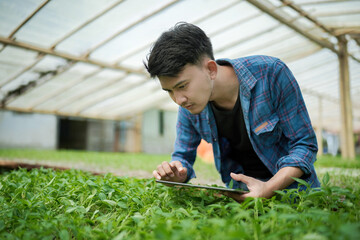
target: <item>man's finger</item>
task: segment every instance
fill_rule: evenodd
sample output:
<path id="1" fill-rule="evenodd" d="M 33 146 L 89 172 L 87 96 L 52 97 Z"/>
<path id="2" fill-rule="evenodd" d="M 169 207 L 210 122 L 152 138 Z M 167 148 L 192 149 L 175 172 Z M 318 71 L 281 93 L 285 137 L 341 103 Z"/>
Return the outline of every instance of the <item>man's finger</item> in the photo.
<path id="1" fill-rule="evenodd" d="M 157 172 L 161 177 L 162 178 L 166 176 L 167 176 L 164 169 L 163 170 L 163 166 L 161 163 L 159 166 L 158 164 L 157 171 Z"/>
<path id="2" fill-rule="evenodd" d="M 162 166 L 167 176 L 168 175 L 169 177 L 173 177 L 175 176 L 170 164 L 169 163 L 165 161 L 165 162 L 162 163 Z"/>
<path id="3" fill-rule="evenodd" d="M 220 192 L 224 195 L 231 198 L 240 203 L 244 201 L 248 194 L 249 193 L 242 194 L 229 192 L 223 191 L 224 192 Z"/>
<path id="4" fill-rule="evenodd" d="M 231 173 L 230 175 L 234 180 L 243 182 L 244 183 L 247 185 L 252 179 L 252 178 L 247 176 L 243 174 L 239 174 Z"/>
<path id="5" fill-rule="evenodd" d="M 181 176 L 186 176 L 187 174 L 187 168 L 181 167 L 179 171 L 179 172 Z"/>
<path id="6" fill-rule="evenodd" d="M 159 174 L 155 169 L 153 172 L 153 175 L 156 179 L 161 180 L 161 176 Z"/>
<path id="7" fill-rule="evenodd" d="M 171 162 L 170 165 L 171 167 L 172 165 L 172 168 L 175 174 L 180 177 L 181 176 L 185 176 L 183 175 L 187 172 L 186 170 L 182 165 L 180 161 L 173 161 L 175 162 Z"/>

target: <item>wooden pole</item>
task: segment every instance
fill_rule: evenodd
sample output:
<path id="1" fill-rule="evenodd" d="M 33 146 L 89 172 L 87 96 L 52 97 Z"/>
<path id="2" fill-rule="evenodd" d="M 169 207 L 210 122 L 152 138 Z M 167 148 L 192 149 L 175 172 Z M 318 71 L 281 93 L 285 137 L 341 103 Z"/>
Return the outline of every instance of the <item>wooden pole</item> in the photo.
<path id="1" fill-rule="evenodd" d="M 318 97 L 319 103 L 318 110 L 319 112 L 316 133 L 318 144 L 318 155 L 321 156 L 323 155 L 323 143 L 322 138 L 323 123 L 322 118 L 323 118 L 322 103 L 322 97 Z"/>
<path id="2" fill-rule="evenodd" d="M 137 152 L 142 152 L 142 125 L 143 115 L 144 114 L 140 113 L 136 115 L 135 120 L 135 144 L 134 151 Z"/>
<path id="3" fill-rule="evenodd" d="M 355 159 L 355 151 L 353 133 L 352 110 L 351 95 L 350 90 L 349 67 L 348 60 L 347 41 L 345 35 L 342 35 L 338 37 L 339 52 L 338 54 L 339 62 L 340 84 L 340 98 L 341 120 L 341 147 L 342 157 L 348 159 Z"/>

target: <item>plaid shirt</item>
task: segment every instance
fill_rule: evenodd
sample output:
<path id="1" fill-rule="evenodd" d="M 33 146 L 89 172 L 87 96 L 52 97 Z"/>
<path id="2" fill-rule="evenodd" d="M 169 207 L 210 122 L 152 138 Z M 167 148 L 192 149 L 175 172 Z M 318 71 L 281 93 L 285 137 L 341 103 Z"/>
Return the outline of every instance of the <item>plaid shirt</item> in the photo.
<path id="1" fill-rule="evenodd" d="M 320 186 L 313 164 L 316 160 L 317 146 L 316 137 L 310 121 L 300 89 L 295 78 L 285 64 L 279 59 L 267 56 L 251 56 L 237 59 L 219 59 L 232 64 L 240 84 L 240 100 L 247 132 L 255 152 L 267 168 L 274 174 L 284 167 L 299 167 L 305 174 L 301 177 L 315 188 Z M 179 160 L 188 170 L 188 180 L 195 177 L 193 166 L 196 156 L 197 147 L 202 139 L 212 144 L 214 153 L 215 165 L 223 181 L 227 186 L 231 179 L 230 172 L 243 173 L 242 167 L 239 163 L 228 158 L 229 144 L 226 139 L 219 139 L 214 116 L 209 103 L 201 113 L 194 115 L 184 108 L 178 107 L 177 134 L 174 151 L 172 155 L 172 161 Z M 296 181 L 287 188 L 294 188 L 298 186 Z"/>

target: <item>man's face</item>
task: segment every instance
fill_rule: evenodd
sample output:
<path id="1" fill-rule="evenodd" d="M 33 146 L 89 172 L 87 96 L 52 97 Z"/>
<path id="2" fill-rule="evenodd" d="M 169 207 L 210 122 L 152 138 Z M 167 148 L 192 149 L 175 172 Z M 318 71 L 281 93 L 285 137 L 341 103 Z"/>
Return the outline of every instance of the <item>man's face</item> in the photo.
<path id="1" fill-rule="evenodd" d="M 200 66 L 187 64 L 177 77 L 172 77 L 160 76 L 159 78 L 162 88 L 167 91 L 174 102 L 190 111 L 191 114 L 197 114 L 201 112 L 206 106 L 210 99 L 212 93 L 213 87 L 213 80 L 211 80 L 209 72 L 206 66 L 205 61 L 204 64 Z"/>

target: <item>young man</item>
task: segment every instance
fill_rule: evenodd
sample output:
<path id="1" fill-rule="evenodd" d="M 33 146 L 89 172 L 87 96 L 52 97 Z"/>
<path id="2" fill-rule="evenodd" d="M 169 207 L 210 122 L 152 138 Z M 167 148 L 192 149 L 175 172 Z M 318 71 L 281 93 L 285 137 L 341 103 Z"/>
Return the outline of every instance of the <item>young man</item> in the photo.
<path id="1" fill-rule="evenodd" d="M 179 105 L 177 125 L 177 136 L 171 161 L 161 163 L 153 173 L 154 178 L 178 182 L 185 182 L 195 177 L 193 166 L 196 156 L 196 149 L 202 139 L 212 144 L 216 167 L 220 174 L 223 182 L 228 186 L 231 179 L 235 180 L 234 188 L 247 188 L 250 192 L 242 195 L 236 194 L 228 195 L 238 201 L 242 201 L 247 197 L 271 197 L 275 190 L 298 187 L 292 177 L 301 178 L 308 182 L 313 188 L 320 186 L 313 164 L 316 159 L 317 147 L 316 138 L 298 84 L 287 66 L 279 59 L 267 56 L 253 56 L 235 59 L 219 59 L 215 61 L 210 40 L 199 27 L 186 23 L 177 23 L 175 27 L 162 34 L 154 45 L 149 55 L 145 66 L 152 77 L 158 77 L 163 89 L 168 92 L 173 101 Z"/>

